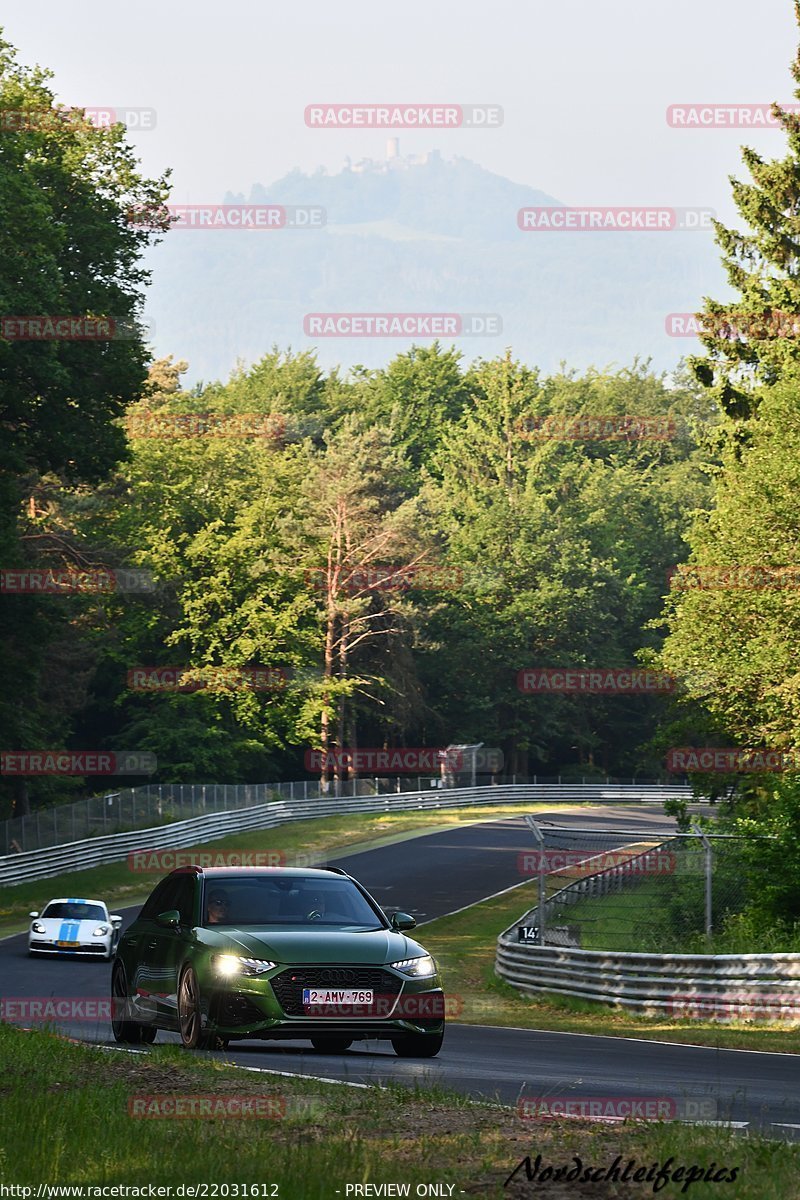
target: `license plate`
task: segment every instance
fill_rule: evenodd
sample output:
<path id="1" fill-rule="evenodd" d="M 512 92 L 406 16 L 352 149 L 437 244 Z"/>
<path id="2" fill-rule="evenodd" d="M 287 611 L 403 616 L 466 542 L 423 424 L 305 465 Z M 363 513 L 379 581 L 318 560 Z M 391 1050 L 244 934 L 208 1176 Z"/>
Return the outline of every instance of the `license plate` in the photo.
<path id="1" fill-rule="evenodd" d="M 374 993 L 372 989 L 324 989 L 304 988 L 303 993 L 303 1005 L 308 1007 L 317 1006 L 348 1005 L 372 1005 L 374 998 Z"/>
<path id="2" fill-rule="evenodd" d="M 58 947 L 63 948 L 77 948 L 81 943 L 74 941 L 59 940 L 57 943 Z"/>

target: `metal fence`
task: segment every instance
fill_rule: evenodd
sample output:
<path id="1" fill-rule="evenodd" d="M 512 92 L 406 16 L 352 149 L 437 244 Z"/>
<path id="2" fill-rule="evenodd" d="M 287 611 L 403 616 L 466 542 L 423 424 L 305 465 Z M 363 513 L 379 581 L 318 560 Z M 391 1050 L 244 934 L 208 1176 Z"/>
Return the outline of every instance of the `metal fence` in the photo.
<path id="1" fill-rule="evenodd" d="M 29 815 L 0 821 L 0 854 L 17 853 L 184 820 L 205 813 L 248 808 L 274 799 L 305 800 L 328 796 L 347 797 L 439 790 L 440 776 L 398 776 L 389 778 L 365 778 L 333 782 L 324 790 L 317 780 L 254 784 L 161 784 L 128 788 L 74 802 L 35 811 Z M 505 782 L 511 785 L 532 783 L 536 785 L 562 784 L 562 777 L 514 776 Z M 651 786 L 649 781 L 606 779 L 604 787 L 620 787 L 623 799 L 630 787 Z M 651 785 L 661 787 L 665 795 L 687 794 L 687 789 L 676 783 Z M 593 786 L 597 781 L 583 779 L 581 785 Z M 480 779 L 480 784 L 489 784 L 491 779 Z"/>
<path id="2" fill-rule="evenodd" d="M 662 840 L 645 829 L 587 830 L 541 823 L 527 815 L 536 848 L 525 854 L 538 882 L 538 903 L 499 935 L 495 969 L 498 976 L 528 995 L 554 994 L 609 1003 L 642 1013 L 680 1019 L 800 1022 L 800 953 L 709 954 L 683 952 L 696 943 L 699 947 L 724 919 L 744 908 L 750 890 L 761 886 L 750 843 L 760 839 L 734 838 L 698 830 Z"/>
<path id="3" fill-rule="evenodd" d="M 601 804 L 646 803 L 662 804 L 669 796 L 686 796 L 689 789 L 641 785 L 605 787 L 601 785 L 518 784 L 456 789 L 431 789 L 382 795 L 279 798 L 271 788 L 266 802 L 233 806 L 230 790 L 226 796 L 230 806 L 225 812 L 209 808 L 186 820 L 125 832 L 119 832 L 0 857 L 0 884 L 13 884 L 52 877 L 67 871 L 120 861 L 133 850 L 195 846 L 244 830 L 272 828 L 290 821 L 348 813 L 393 812 L 444 809 L 471 805 L 595 803 Z M 210 788 L 199 789 L 194 804 L 215 800 Z M 216 801 L 224 789 L 218 787 Z"/>
<path id="4" fill-rule="evenodd" d="M 537 905 L 519 923 L 523 938 L 541 946 L 556 945 L 602 951 L 632 951 L 644 953 L 676 953 L 692 949 L 702 954 L 707 936 L 720 929 L 724 919 L 746 907 L 751 889 L 758 886 L 758 876 L 753 871 L 753 839 L 705 832 L 696 828 L 665 840 L 646 826 L 601 830 L 543 823 L 528 815 L 534 846 L 520 856 L 521 871 L 537 879 Z"/>
<path id="5" fill-rule="evenodd" d="M 603 952 L 519 944 L 515 938 L 515 925 L 498 938 L 496 968 L 498 976 L 528 995 L 536 996 L 549 993 L 612 1004 L 646 1014 L 667 1016 L 676 1019 L 787 1021 L 800 1021 L 800 954 L 689 955 Z"/>
<path id="6" fill-rule="evenodd" d="M 142 829 L 189 819 L 193 816 L 248 808 L 281 798 L 309 800 L 323 795 L 317 780 L 297 782 L 254 784 L 195 784 L 149 785 L 125 789 L 75 802 L 36 811 L 26 816 L 6 820 L 0 824 L 0 853 L 8 854 L 55 846 L 68 842 Z M 380 794 L 389 790 L 381 780 L 361 779 L 341 784 L 339 794 L 351 796 Z M 404 790 L 420 790 L 421 780 L 408 778 Z"/>

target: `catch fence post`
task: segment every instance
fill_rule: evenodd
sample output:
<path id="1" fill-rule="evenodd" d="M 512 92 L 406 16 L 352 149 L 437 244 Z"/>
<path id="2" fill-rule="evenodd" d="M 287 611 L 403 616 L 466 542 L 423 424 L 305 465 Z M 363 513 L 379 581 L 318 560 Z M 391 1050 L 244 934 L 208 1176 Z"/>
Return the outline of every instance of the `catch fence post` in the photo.
<path id="1" fill-rule="evenodd" d="M 700 839 L 705 853 L 705 929 L 706 937 L 710 939 L 712 935 L 713 927 L 712 894 L 713 872 L 712 846 L 710 841 L 698 826 L 693 824 L 692 829 Z"/>
<path id="2" fill-rule="evenodd" d="M 533 833 L 536 840 L 539 853 L 538 876 L 538 898 L 537 939 L 538 944 L 542 946 L 545 944 L 545 926 L 546 914 L 544 838 L 541 830 L 532 815 L 528 814 L 524 819 Z"/>

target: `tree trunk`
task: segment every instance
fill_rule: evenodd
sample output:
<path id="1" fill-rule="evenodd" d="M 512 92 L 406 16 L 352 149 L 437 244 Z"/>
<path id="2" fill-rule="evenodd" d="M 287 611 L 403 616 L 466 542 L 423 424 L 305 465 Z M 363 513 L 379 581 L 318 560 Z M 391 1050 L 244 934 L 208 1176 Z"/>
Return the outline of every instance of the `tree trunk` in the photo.
<path id="1" fill-rule="evenodd" d="M 320 780 L 321 788 L 324 790 L 330 778 L 330 770 L 327 757 L 330 751 L 330 720 L 329 707 L 331 699 L 330 691 L 323 692 L 323 707 L 321 715 L 320 736 L 321 749 L 323 756 L 323 764 L 321 769 Z M 335 633 L 335 613 L 332 606 L 329 602 L 327 619 L 324 661 L 324 678 L 327 683 L 333 678 L 333 649 Z"/>
<path id="2" fill-rule="evenodd" d="M 338 658 L 338 677 L 343 680 L 347 679 L 348 665 L 349 625 L 347 617 L 342 617 Z M 337 741 L 340 749 L 346 745 L 346 725 L 347 703 L 345 695 L 340 695 L 337 702 Z M 356 773 L 351 763 L 346 769 L 346 778 L 353 778 Z M 345 770 L 340 773 L 345 776 Z"/>

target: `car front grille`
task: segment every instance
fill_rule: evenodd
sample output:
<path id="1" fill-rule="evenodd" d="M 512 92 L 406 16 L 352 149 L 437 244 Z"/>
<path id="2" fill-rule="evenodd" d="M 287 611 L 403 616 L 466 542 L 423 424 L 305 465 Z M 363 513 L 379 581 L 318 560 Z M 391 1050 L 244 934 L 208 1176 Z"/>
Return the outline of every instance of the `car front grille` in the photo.
<path id="1" fill-rule="evenodd" d="M 302 993 L 304 988 L 319 988 L 372 990 L 376 998 L 381 997 L 385 1001 L 380 1007 L 384 1012 L 386 998 L 397 996 L 402 988 L 401 978 L 381 968 L 357 966 L 315 966 L 299 968 L 288 968 L 270 981 L 279 1003 L 285 1014 L 291 1016 L 308 1016 L 303 1004 Z M 335 1016 L 334 1011 L 319 1015 Z M 348 1016 L 346 1009 L 342 1015 Z"/>

